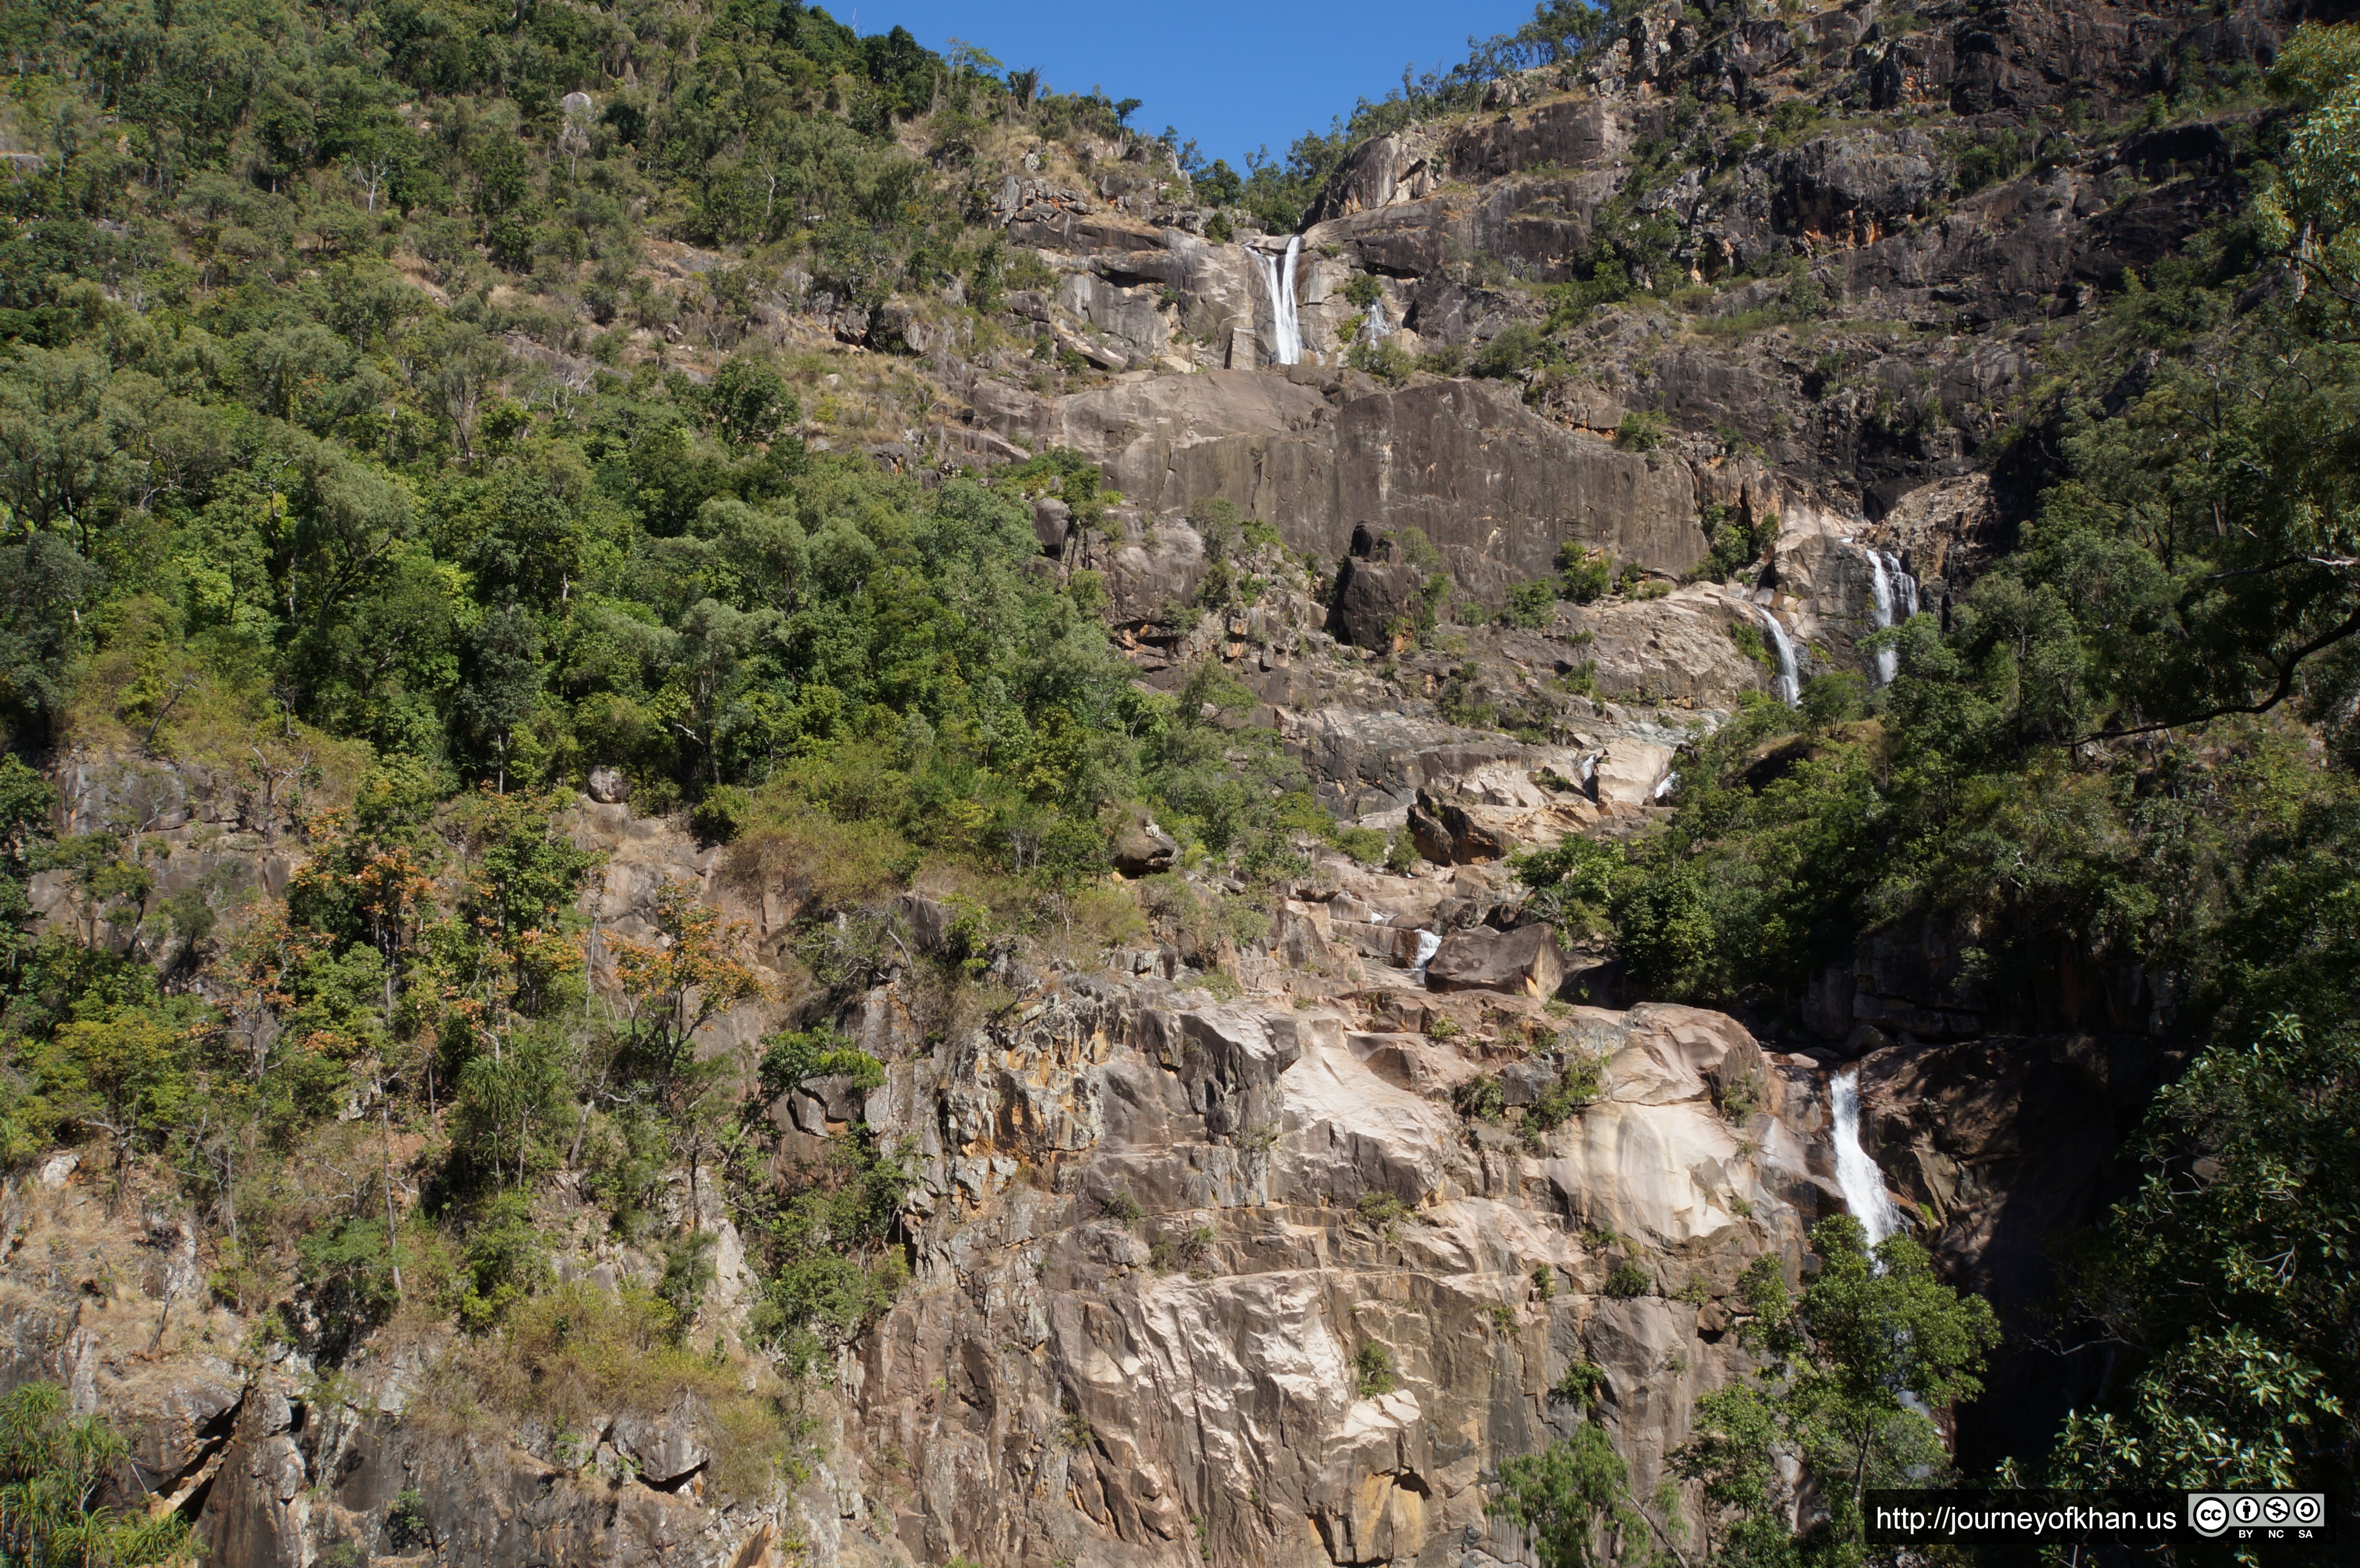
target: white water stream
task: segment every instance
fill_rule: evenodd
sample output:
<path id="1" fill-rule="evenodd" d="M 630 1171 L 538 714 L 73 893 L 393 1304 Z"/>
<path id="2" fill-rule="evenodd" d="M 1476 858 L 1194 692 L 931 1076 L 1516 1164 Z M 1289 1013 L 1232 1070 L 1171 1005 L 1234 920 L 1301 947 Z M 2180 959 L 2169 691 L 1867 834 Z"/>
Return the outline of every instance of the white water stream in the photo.
<path id="1" fill-rule="evenodd" d="M 1799 668 L 1795 648 L 1786 629 L 1767 606 L 1757 606 L 1772 641 L 1777 662 L 1775 687 L 1780 699 L 1789 707 L 1799 705 Z"/>
<path id="2" fill-rule="evenodd" d="M 1290 236 L 1282 262 L 1265 253 L 1247 247 L 1272 299 L 1273 314 L 1272 350 L 1276 363 L 1291 366 L 1302 361 L 1302 343 L 1295 292 L 1296 269 L 1301 247 L 1301 236 Z"/>
<path id="3" fill-rule="evenodd" d="M 1437 932 L 1422 929 L 1417 931 L 1418 946 L 1415 961 L 1411 973 L 1423 984 L 1428 964 L 1441 945 L 1441 939 Z"/>
<path id="4" fill-rule="evenodd" d="M 1863 1227 L 1871 1248 L 1900 1229 L 1901 1219 L 1880 1171 L 1861 1142 L 1861 1105 L 1856 1069 L 1842 1073 L 1830 1081 L 1836 1177 L 1848 1208 Z"/>
<path id="5" fill-rule="evenodd" d="M 1872 609 L 1876 626 L 1881 630 L 1903 623 L 1918 612 L 1918 586 L 1916 580 L 1904 572 L 1898 557 L 1884 550 L 1865 550 L 1871 568 Z M 1891 682 L 1897 671 L 1897 649 L 1885 648 L 1875 655 L 1880 685 Z"/>

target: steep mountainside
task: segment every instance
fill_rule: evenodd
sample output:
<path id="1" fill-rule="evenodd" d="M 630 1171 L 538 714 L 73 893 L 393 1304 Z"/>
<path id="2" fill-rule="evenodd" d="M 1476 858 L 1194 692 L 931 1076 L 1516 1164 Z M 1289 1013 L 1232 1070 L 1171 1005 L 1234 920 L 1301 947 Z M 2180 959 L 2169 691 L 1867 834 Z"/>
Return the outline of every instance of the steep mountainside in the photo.
<path id="1" fill-rule="evenodd" d="M 5 821 L 0 1385 L 53 1385 L 128 1444 L 89 1495 L 227 1564 L 1453 1564 L 1733 1561 L 1849 1551 L 1856 1477 L 1957 1472 L 2125 1486 L 2298 1479 L 2353 1497 L 2349 1235 L 2356 805 L 2349 222 L 2324 190 L 2360 49 L 2298 5 L 1545 5 L 1530 27 L 1246 178 L 980 53 L 856 35 L 814 7 L 543 5 L 22 8 L 9 20 L 0 362 L 0 821 Z M 1778 1401 L 1843 1363 L 1837 1313 L 1907 1290 L 1915 1345 L 1810 1421 Z M 2221 1325 L 2251 1336 L 2247 1382 L 2191 1370 Z M 1559 1529 L 1520 1504 L 1562 1462 Z M 1893 1235 L 1874 1274 L 1838 1214 Z"/>

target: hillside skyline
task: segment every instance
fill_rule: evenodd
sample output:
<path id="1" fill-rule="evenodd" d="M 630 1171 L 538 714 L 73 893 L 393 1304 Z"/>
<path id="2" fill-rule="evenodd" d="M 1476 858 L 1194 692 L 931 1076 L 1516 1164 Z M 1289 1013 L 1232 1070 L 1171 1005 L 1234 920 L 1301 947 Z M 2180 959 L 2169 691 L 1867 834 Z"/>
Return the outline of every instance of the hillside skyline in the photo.
<path id="1" fill-rule="evenodd" d="M 1403 69 L 1444 70 L 1464 58 L 1473 40 L 1514 29 L 1531 16 L 1531 7 L 1513 0 L 1483 0 L 1448 10 L 1392 1 L 1353 12 L 1350 29 L 1336 27 L 1337 14 L 1324 6 L 1254 6 L 1232 0 L 1193 7 L 1188 28 L 1165 38 L 1166 13 L 1088 7 L 1076 0 L 1041 0 L 1018 7 L 981 7 L 958 0 L 869 0 L 832 13 L 864 35 L 904 26 L 925 46 L 946 55 L 961 41 L 989 52 L 1008 70 L 1039 69 L 1047 83 L 1061 92 L 1084 93 L 1098 85 L 1113 100 L 1141 99 L 1131 125 L 1152 136 L 1173 125 L 1183 142 L 1194 139 L 1207 159 L 1224 158 L 1243 173 L 1247 158 L 1262 150 L 1282 160 L 1290 143 L 1307 129 L 1326 130 L 1332 116 L 1349 118 L 1359 97 L 1379 102 L 1400 87 Z M 1235 53 L 1230 70 L 1218 71 L 1224 49 L 1235 50 L 1248 25 L 1259 20 L 1273 29 L 1259 52 Z"/>

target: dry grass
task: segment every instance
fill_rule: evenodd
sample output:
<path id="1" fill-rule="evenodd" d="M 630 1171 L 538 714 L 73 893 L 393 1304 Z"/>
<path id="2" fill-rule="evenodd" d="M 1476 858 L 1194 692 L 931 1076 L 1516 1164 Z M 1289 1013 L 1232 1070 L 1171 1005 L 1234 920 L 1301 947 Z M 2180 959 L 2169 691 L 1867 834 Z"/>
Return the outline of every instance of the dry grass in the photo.
<path id="1" fill-rule="evenodd" d="M 1140 946 L 1153 939 L 1153 928 L 1132 886 L 1102 883 L 1087 885 L 1076 890 L 1065 901 L 1065 922 L 1050 928 L 1043 945 L 1068 962 L 1083 963 L 1108 951 Z"/>
<path id="2" fill-rule="evenodd" d="M 652 1416 L 691 1411 L 713 1456 L 708 1479 L 727 1501 L 765 1497 L 779 1475 L 799 1473 L 793 1444 L 803 1423 L 784 1403 L 777 1378 L 758 1368 L 749 1392 L 747 1365 L 719 1351 L 700 1352 L 677 1339 L 674 1309 L 640 1286 L 627 1283 L 614 1296 L 579 1282 L 557 1288 L 519 1304 L 499 1332 L 457 1345 L 435 1366 L 421 1393 L 417 1416 L 445 1432 L 478 1430 L 494 1421 L 541 1422 L 555 1432 L 585 1433 L 596 1420 L 624 1413 Z"/>
<path id="3" fill-rule="evenodd" d="M 626 1411 L 651 1415 L 672 1410 L 685 1399 L 715 1399 L 739 1392 L 739 1377 L 730 1365 L 688 1350 L 675 1341 L 676 1316 L 671 1306 L 637 1285 L 627 1285 L 612 1297 L 585 1283 L 558 1288 L 518 1305 L 503 1330 L 465 1345 L 457 1352 L 482 1402 L 519 1417 L 539 1420 L 559 1428 L 580 1428 L 595 1416 Z"/>
<path id="4" fill-rule="evenodd" d="M 375 758 L 366 742 L 333 738 L 278 710 L 261 679 L 239 680 L 206 664 L 171 626 L 169 608 L 153 595 L 137 595 L 115 607 L 107 645 L 82 670 L 65 714 L 64 739 L 68 749 L 104 755 L 153 757 L 159 764 L 178 764 L 213 775 L 217 788 L 235 789 L 278 809 L 312 810 L 348 803 L 359 779 Z"/>
<path id="5" fill-rule="evenodd" d="M 795 903 L 825 909 L 874 906 L 897 889 L 911 852 L 906 841 L 890 828 L 875 822 L 843 822 L 807 808 L 793 815 L 766 811 L 759 796 L 753 823 L 733 843 L 724 867 L 724 880 L 735 889 L 759 897 L 765 890 L 777 890 Z"/>

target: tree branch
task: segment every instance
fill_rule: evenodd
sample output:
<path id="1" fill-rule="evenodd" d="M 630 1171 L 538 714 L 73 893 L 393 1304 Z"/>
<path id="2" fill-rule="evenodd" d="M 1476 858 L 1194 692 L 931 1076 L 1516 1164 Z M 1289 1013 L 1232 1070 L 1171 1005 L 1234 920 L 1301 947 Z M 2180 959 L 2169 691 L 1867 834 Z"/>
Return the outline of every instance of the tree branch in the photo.
<path id="1" fill-rule="evenodd" d="M 2087 744 L 2127 737 L 2206 723 L 2223 716 L 2257 715 L 2274 710 L 2293 694 L 2296 679 L 2304 660 L 2360 632 L 2360 608 L 2356 610 L 2337 626 L 2291 651 L 2280 664 L 2278 683 L 2267 697 L 2257 702 L 2222 704 L 2198 713 L 2137 725 L 2090 732 L 2075 744 Z"/>

